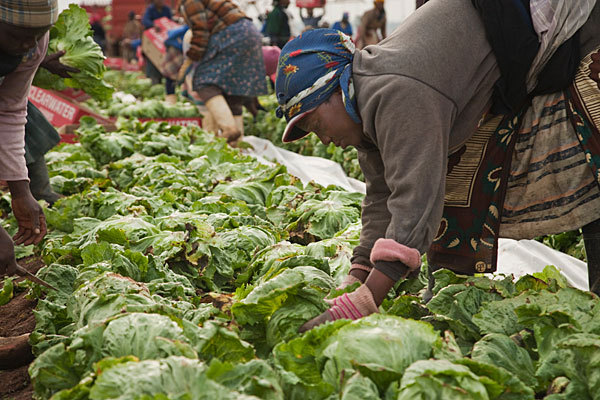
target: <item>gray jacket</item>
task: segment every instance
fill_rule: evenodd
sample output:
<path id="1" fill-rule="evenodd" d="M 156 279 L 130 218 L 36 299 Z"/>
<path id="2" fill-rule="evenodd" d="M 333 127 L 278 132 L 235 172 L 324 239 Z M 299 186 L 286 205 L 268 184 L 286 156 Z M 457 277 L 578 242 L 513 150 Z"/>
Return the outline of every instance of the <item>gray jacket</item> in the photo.
<path id="1" fill-rule="evenodd" d="M 422 254 L 427 251 L 437 233 L 442 216 L 448 155 L 460 147 L 474 132 L 482 115 L 490 108 L 494 82 L 501 76 L 494 55 L 486 39 L 484 27 L 470 0 L 432 0 L 412 14 L 385 40 L 374 46 L 369 46 L 356 54 L 353 64 L 353 77 L 366 143 L 359 149 L 359 161 L 366 180 L 367 193 L 363 205 L 361 242 L 354 252 L 353 262 L 370 266 L 369 256 L 374 243 L 379 238 L 393 239 L 399 243 L 419 250 Z"/>

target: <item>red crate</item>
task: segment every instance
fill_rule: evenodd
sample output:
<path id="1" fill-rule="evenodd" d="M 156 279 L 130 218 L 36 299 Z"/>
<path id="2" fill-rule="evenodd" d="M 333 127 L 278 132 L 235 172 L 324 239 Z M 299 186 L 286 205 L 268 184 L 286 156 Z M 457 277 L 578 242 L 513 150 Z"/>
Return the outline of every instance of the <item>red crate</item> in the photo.
<path id="1" fill-rule="evenodd" d="M 299 8 L 321 8 L 325 6 L 325 4 L 326 0 L 296 0 L 296 6 Z"/>
<path id="2" fill-rule="evenodd" d="M 97 121 L 102 122 L 110 123 L 110 120 L 96 113 L 74 100 L 67 97 L 59 92 L 55 91 L 42 89 L 31 85 L 29 99 L 45 116 L 53 126 L 58 127 L 65 125 L 78 123 L 81 117 L 87 115 L 94 117 Z"/>

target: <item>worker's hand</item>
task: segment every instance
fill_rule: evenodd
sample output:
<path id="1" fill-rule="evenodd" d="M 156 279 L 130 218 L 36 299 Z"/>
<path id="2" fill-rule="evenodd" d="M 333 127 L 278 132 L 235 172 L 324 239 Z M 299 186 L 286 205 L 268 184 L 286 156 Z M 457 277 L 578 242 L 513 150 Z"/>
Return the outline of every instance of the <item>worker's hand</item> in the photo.
<path id="1" fill-rule="evenodd" d="M 600 51 L 596 52 L 591 55 L 592 62 L 590 65 L 590 78 L 594 80 L 597 84 L 599 89 L 600 89 Z"/>
<path id="2" fill-rule="evenodd" d="M 13 239 L 17 245 L 23 244 L 26 245 L 39 243 L 47 233 L 45 216 L 42 208 L 30 192 L 28 181 L 11 181 L 8 182 L 11 193 L 12 201 L 12 210 L 18 223 L 18 231 Z"/>
<path id="3" fill-rule="evenodd" d="M 327 310 L 321 314 L 314 318 L 313 318 L 302 325 L 299 329 L 299 333 L 303 333 L 312 329 L 315 327 L 325 323 L 329 321 L 333 321 L 334 319 L 331 313 Z"/>
<path id="4" fill-rule="evenodd" d="M 0 276 L 6 275 L 10 276 L 16 274 L 16 268 L 17 266 L 15 257 L 13 240 L 12 239 L 6 230 L 0 227 Z"/>
<path id="5" fill-rule="evenodd" d="M 70 78 L 72 73 L 77 73 L 81 71 L 79 69 L 62 64 L 59 60 L 65 53 L 65 51 L 60 51 L 50 55 L 46 55 L 40 66 L 46 69 L 52 73 L 58 75 L 63 78 Z"/>
<path id="6" fill-rule="evenodd" d="M 177 82 L 180 83 L 184 82 L 187 72 L 189 68 L 192 64 L 192 60 L 186 57 L 183 63 L 178 72 L 177 78 Z"/>

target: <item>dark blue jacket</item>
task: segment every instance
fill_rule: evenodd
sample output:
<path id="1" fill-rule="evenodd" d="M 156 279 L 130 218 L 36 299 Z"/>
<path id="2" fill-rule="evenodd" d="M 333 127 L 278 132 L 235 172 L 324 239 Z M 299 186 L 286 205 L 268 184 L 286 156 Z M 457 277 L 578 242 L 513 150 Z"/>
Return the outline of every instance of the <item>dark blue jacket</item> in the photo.
<path id="1" fill-rule="evenodd" d="M 154 20 L 164 17 L 171 19 L 172 17 L 171 9 L 167 6 L 163 4 L 161 11 L 157 10 L 154 4 L 151 4 L 146 10 L 144 15 L 142 19 L 142 23 L 146 29 L 151 28 L 154 24 Z"/>

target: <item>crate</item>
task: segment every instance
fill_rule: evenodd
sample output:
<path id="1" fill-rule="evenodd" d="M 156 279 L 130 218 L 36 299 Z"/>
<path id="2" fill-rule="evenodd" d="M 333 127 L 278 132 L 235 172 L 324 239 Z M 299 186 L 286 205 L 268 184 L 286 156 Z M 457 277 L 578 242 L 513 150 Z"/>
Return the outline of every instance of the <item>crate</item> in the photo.
<path id="1" fill-rule="evenodd" d="M 326 0 L 296 0 L 296 6 L 299 8 L 323 8 L 325 5 Z"/>
<path id="2" fill-rule="evenodd" d="M 98 121 L 108 123 L 112 121 L 96 113 L 83 105 L 79 104 L 76 100 L 68 97 L 60 92 L 42 89 L 32 85 L 29 94 L 29 99 L 44 115 L 51 124 L 56 127 L 60 127 L 65 125 L 78 123 L 81 117 L 87 115 L 93 117 Z"/>
<path id="3" fill-rule="evenodd" d="M 163 73 L 162 67 L 166 54 L 166 47 L 164 43 L 168 36 L 168 31 L 174 29 L 181 27 L 181 25 L 165 17 L 163 17 L 154 21 L 154 27 L 149 29 L 145 30 L 142 36 L 142 43 L 141 45 L 142 51 L 160 72 Z"/>

